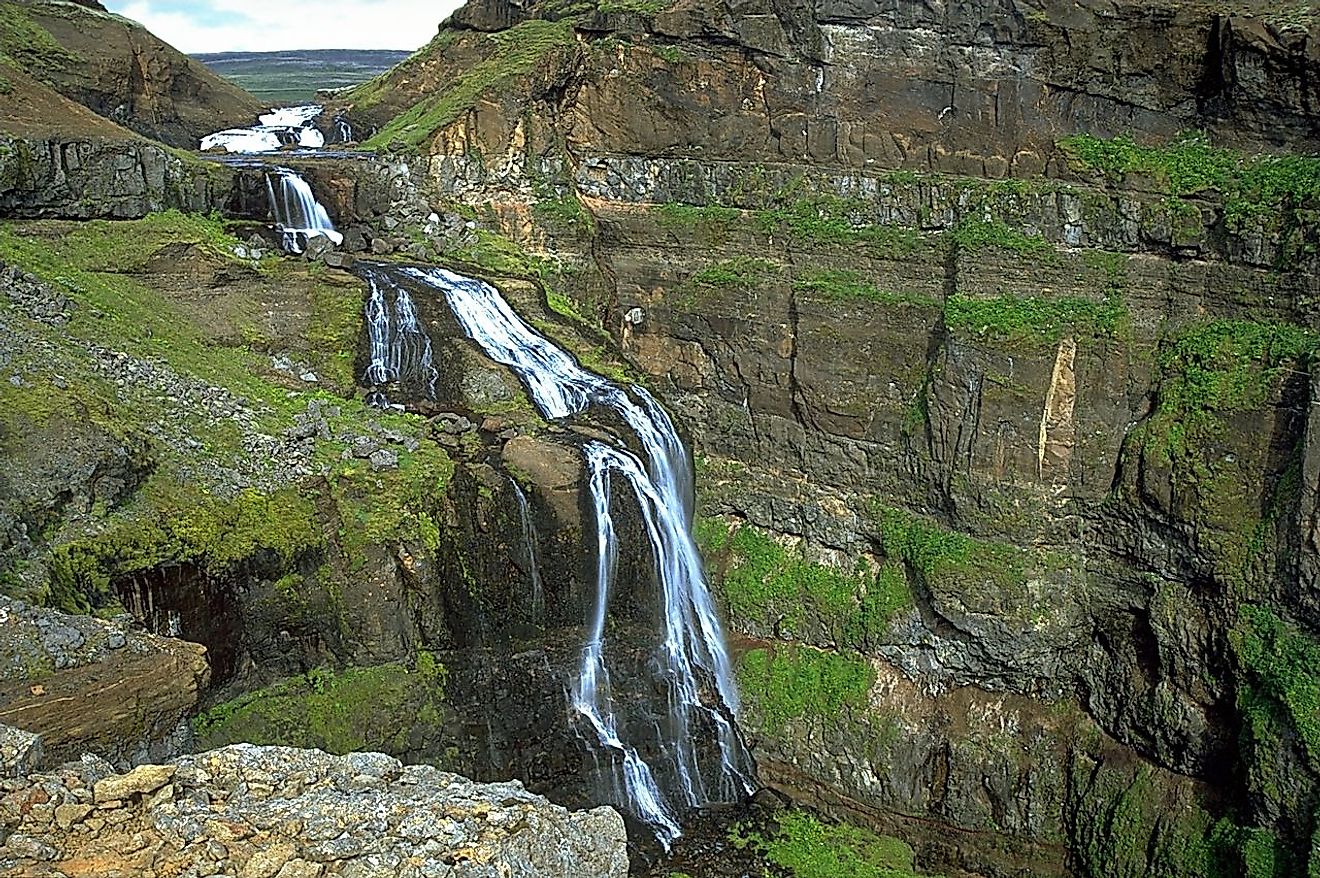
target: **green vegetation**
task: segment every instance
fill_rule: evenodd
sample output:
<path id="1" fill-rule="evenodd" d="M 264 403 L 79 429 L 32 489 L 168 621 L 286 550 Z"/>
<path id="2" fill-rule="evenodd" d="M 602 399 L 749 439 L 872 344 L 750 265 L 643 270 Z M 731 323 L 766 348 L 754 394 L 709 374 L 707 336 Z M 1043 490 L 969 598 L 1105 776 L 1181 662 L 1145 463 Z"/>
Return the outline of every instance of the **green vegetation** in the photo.
<path id="1" fill-rule="evenodd" d="M 801 635 L 809 630 L 821 632 L 839 646 L 862 648 L 882 637 L 896 613 L 912 605 L 912 596 L 902 569 L 892 564 L 873 571 L 861 560 L 852 572 L 808 561 L 800 551 L 786 548 L 755 527 L 744 525 L 732 529 L 715 519 L 698 522 L 697 537 L 704 554 L 718 563 L 731 617 L 763 624 L 767 620 L 779 620 L 776 626 Z"/>
<path id="2" fill-rule="evenodd" d="M 696 206 L 672 202 L 654 207 L 660 226 L 668 229 L 691 230 L 714 243 L 725 241 L 735 224 L 742 216 L 742 212 L 735 208 L 719 206 Z"/>
<path id="3" fill-rule="evenodd" d="M 1161 351 L 1158 360 L 1160 378 L 1156 409 L 1149 424 L 1147 447 L 1154 447 L 1165 461 L 1192 450 L 1214 433 L 1225 418 L 1235 413 L 1258 410 L 1270 401 L 1286 371 L 1305 368 L 1317 345 L 1317 333 L 1295 325 L 1276 321 L 1218 319 L 1194 326 L 1177 336 Z"/>
<path id="4" fill-rule="evenodd" d="M 585 238 L 591 237 L 595 232 L 596 227 L 595 218 L 575 194 L 571 194 L 561 197 L 540 199 L 532 207 L 533 215 L 550 233 Z"/>
<path id="5" fill-rule="evenodd" d="M 531 73 L 551 54 L 570 48 L 574 43 L 574 33 L 571 21 L 553 22 L 536 19 L 523 22 L 508 30 L 490 34 L 487 38 L 491 55 L 461 72 L 444 91 L 426 97 L 392 120 L 363 145 L 369 148 L 400 146 L 415 149 L 472 107 L 481 95 Z"/>
<path id="6" fill-rule="evenodd" d="M 604 13 L 626 13 L 652 15 L 665 11 L 674 4 L 674 0 L 598 0 L 597 5 L 598 10 Z"/>
<path id="7" fill-rule="evenodd" d="M 981 540 L 949 529 L 931 520 L 903 510 L 876 504 L 872 511 L 879 523 L 883 549 L 887 557 L 901 562 L 927 582 L 966 582 L 969 586 L 976 582 L 991 582 L 1006 590 L 1019 591 L 1024 585 L 1028 569 L 1035 559 L 1022 549 L 1007 544 Z"/>
<path id="8" fill-rule="evenodd" d="M 1320 768 L 1320 681 L 1315 672 L 1320 666 L 1320 643 L 1263 607 L 1249 606 L 1243 609 L 1242 623 L 1233 634 L 1232 641 L 1237 656 L 1247 674 L 1247 685 L 1240 689 L 1239 708 L 1243 711 L 1248 731 L 1257 742 L 1269 742 L 1265 753 L 1274 753 L 1278 743 L 1267 730 L 1273 727 L 1277 719 L 1283 719 L 1301 741 L 1306 755 L 1313 766 Z"/>
<path id="9" fill-rule="evenodd" d="M 689 283 L 700 289 L 710 290 L 721 289 L 739 289 L 753 292 L 762 285 L 770 282 L 781 273 L 782 267 L 765 259 L 753 257 L 737 257 L 719 261 L 697 271 L 689 278 Z"/>
<path id="10" fill-rule="evenodd" d="M 866 280 L 857 272 L 849 270 L 807 269 L 793 279 L 794 292 L 837 302 L 859 301 L 892 306 L 904 305 L 917 307 L 940 308 L 940 303 L 931 297 L 912 293 L 900 293 L 882 289 Z"/>
<path id="11" fill-rule="evenodd" d="M 1292 211 L 1320 198 L 1320 157 L 1291 155 L 1271 156 L 1250 156 L 1231 150 L 1213 146 L 1203 132 L 1188 132 L 1164 146 L 1143 146 L 1124 136 L 1110 140 L 1083 135 L 1067 138 L 1060 143 L 1078 166 L 1098 171 L 1113 179 L 1121 179 L 1129 174 L 1138 173 L 1153 177 L 1167 188 L 1171 196 L 1179 198 L 1214 189 L 1223 195 L 1226 220 L 1237 228 L 1245 222 L 1267 219 L 1281 211 Z"/>
<path id="12" fill-rule="evenodd" d="M 920 878 L 915 871 L 915 854 L 911 847 L 900 839 L 876 834 L 864 829 L 844 824 L 826 824 L 807 811 L 794 809 L 778 814 L 776 831 L 768 834 L 754 830 L 745 825 L 736 825 L 730 832 L 730 839 L 738 847 L 752 846 L 763 852 L 767 860 L 794 878 Z"/>
<path id="13" fill-rule="evenodd" d="M 790 189 L 776 197 L 779 205 L 755 212 L 754 216 L 762 230 L 773 235 L 785 236 L 790 243 L 799 246 L 858 246 L 871 255 L 888 258 L 897 258 L 909 255 L 920 246 L 921 236 L 916 230 L 898 225 L 873 223 L 869 218 L 874 209 L 864 200 L 827 195 L 817 195 L 810 197 L 792 197 Z"/>
<path id="14" fill-rule="evenodd" d="M 192 561 L 210 575 L 220 576 L 236 564 L 262 552 L 273 556 L 281 566 L 288 566 L 301 554 L 320 545 L 322 540 L 313 505 L 292 488 L 265 495 L 249 490 L 229 499 L 217 498 L 195 485 L 177 482 L 159 472 L 140 489 L 134 507 L 98 536 L 61 544 L 51 554 L 51 603 L 67 612 L 82 613 L 108 605 L 114 598 L 110 585 L 115 578 L 170 562 Z"/>
<path id="15" fill-rule="evenodd" d="M 319 669 L 300 677 L 287 679 L 212 708 L 193 719 L 193 729 L 205 750 L 239 742 L 321 749 L 340 755 L 356 751 L 376 751 L 399 755 L 412 750 L 415 730 L 430 731 L 442 721 L 446 669 L 427 652 L 418 652 L 414 670 L 397 663 L 338 671 Z"/>
<path id="16" fill-rule="evenodd" d="M 344 395 L 351 393 L 356 383 L 354 368 L 358 338 L 362 328 L 363 318 L 362 291 L 358 285 L 346 285 L 316 284 L 311 291 L 311 311 L 306 332 L 309 359 L 320 377 Z"/>
<path id="17" fill-rule="evenodd" d="M 854 654 L 844 655 L 796 646 L 784 649 L 754 649 L 743 655 L 738 667 L 739 689 L 765 720 L 767 728 L 777 734 L 788 721 L 804 718 L 818 720 L 838 721 L 843 710 L 864 711 L 868 703 L 868 693 L 874 681 L 874 671 L 866 660 Z"/>
<path id="18" fill-rule="evenodd" d="M 1050 262 L 1057 261 L 1057 252 L 1054 246 L 1039 236 L 1025 234 L 1009 226 L 1001 220 L 988 220 L 966 217 L 947 233 L 959 247 L 974 253 L 996 249 L 1009 251 L 1020 257 Z"/>
<path id="19" fill-rule="evenodd" d="M 84 62 L 80 55 L 65 48 L 43 27 L 31 18 L 31 13 L 20 4 L 12 2 L 0 3 L 0 61 L 7 60 L 39 80 L 49 84 L 52 72 L 60 72 L 73 69 Z"/>
<path id="20" fill-rule="evenodd" d="M 945 302 L 945 321 L 949 329 L 971 333 L 999 342 L 1014 343 L 1053 344 L 1066 335 L 1100 338 L 1119 338 L 1126 329 L 1128 313 L 1125 306 L 1114 300 L 1099 302 L 1076 298 L 1014 297 L 977 298 L 955 293 Z"/>

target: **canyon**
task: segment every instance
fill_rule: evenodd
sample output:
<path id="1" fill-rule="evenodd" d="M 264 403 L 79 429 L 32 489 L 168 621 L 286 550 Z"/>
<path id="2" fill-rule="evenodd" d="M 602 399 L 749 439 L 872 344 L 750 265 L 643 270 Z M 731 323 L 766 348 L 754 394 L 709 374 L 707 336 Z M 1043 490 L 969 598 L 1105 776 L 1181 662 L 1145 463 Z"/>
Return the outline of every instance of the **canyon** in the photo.
<path id="1" fill-rule="evenodd" d="M 636 870 L 660 855 L 566 708 L 597 606 L 598 556 L 587 443 L 605 441 L 639 452 L 638 440 L 607 410 L 564 419 L 537 407 L 520 373 L 487 356 L 435 288 L 389 269 L 412 301 L 432 372 L 371 372 L 370 279 L 377 266 L 436 265 L 492 285 L 537 333 L 619 387 L 638 386 L 666 407 L 694 459 L 693 531 L 729 640 L 740 729 L 762 786 L 910 846 L 903 871 L 973 876 L 1288 876 L 1314 873 L 1320 746 L 1317 617 L 1316 212 L 1315 20 L 1305 4 L 858 0 L 614 0 L 597 3 L 473 0 L 444 23 L 430 44 L 378 79 L 323 97 L 325 126 L 343 118 L 371 151 L 273 157 L 308 183 L 344 240 L 285 259 L 268 225 L 267 164 L 218 161 L 152 143 L 146 122 L 123 129 L 77 84 L 4 67 L 15 106 L 0 141 L 3 356 L 0 579 L 13 616 L 126 612 L 124 641 L 141 642 L 139 717 L 88 704 L 96 728 L 68 737 L 69 718 L 44 700 L 83 693 L 119 649 L 77 657 L 43 642 L 6 659 L 0 720 L 42 735 L 51 765 L 87 750 L 123 769 L 179 751 L 253 744 L 381 752 L 492 783 L 512 780 L 573 809 L 613 802 L 628 820 Z M 659 579 L 645 546 L 646 520 L 619 489 L 609 507 L 622 546 L 610 602 L 611 683 L 641 704 L 666 703 L 651 668 Z M 256 120 L 257 108 L 188 135 Z M 635 730 L 665 724 L 638 709 Z"/>

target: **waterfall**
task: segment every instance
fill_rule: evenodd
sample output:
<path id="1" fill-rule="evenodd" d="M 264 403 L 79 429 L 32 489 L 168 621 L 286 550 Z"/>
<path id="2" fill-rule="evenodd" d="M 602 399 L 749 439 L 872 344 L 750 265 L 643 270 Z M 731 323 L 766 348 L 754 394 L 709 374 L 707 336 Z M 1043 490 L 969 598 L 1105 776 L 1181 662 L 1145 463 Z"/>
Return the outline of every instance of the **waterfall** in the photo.
<path id="1" fill-rule="evenodd" d="M 364 269 L 369 288 L 369 297 L 365 308 L 369 342 L 370 360 L 364 379 L 373 387 L 369 398 L 378 405 L 386 401 L 384 386 L 392 383 L 419 384 L 427 398 L 434 398 L 438 372 L 435 367 L 430 337 L 419 323 L 414 302 L 406 288 L 390 282 L 384 273 L 376 269 Z M 394 292 L 393 307 L 387 300 L 387 288 Z"/>
<path id="2" fill-rule="evenodd" d="M 350 122 L 344 116 L 336 116 L 334 122 L 340 142 L 346 144 L 353 141 L 353 130 Z"/>
<path id="3" fill-rule="evenodd" d="M 544 615 L 545 604 L 543 583 L 540 571 L 540 560 L 539 538 L 534 524 L 531 518 L 529 504 L 525 494 L 516 480 L 511 480 L 520 511 L 522 535 L 526 549 L 530 583 L 532 588 L 531 607 L 531 621 L 535 624 L 539 623 Z"/>
<path id="4" fill-rule="evenodd" d="M 315 237 L 325 237 L 337 245 L 343 242 L 343 236 L 335 230 L 326 210 L 315 198 L 309 184 L 295 172 L 287 168 L 279 167 L 266 174 L 266 181 L 270 202 L 277 226 L 282 234 L 282 247 L 286 252 L 301 253 L 308 240 Z"/>
<path id="5" fill-rule="evenodd" d="M 210 134 L 201 140 L 200 149 L 204 151 L 221 147 L 229 153 L 255 153 L 275 151 L 287 146 L 318 149 L 324 146 L 325 138 L 321 131 L 315 127 L 315 119 L 324 111 L 320 105 L 307 105 L 295 107 L 276 108 L 260 116 L 258 124 L 247 128 L 228 129 Z"/>
<path id="6" fill-rule="evenodd" d="M 622 445 L 592 440 L 584 448 L 597 527 L 596 599 L 577 677 L 572 684 L 571 705 L 590 727 L 600 749 L 614 758 L 617 771 L 616 802 L 649 825 L 666 848 L 680 833 L 680 817 L 691 807 L 744 795 L 750 790 L 747 772 L 750 761 L 732 720 L 739 706 L 729 656 L 692 534 L 692 464 L 670 417 L 642 387 L 625 389 L 579 366 L 573 358 L 526 324 L 492 286 L 439 269 L 410 267 L 401 272 L 443 293 L 463 329 L 492 358 L 518 373 L 546 418 L 564 418 L 597 405 L 614 411 L 631 427 L 645 453 L 646 463 Z M 606 644 L 606 617 L 620 549 L 611 512 L 612 485 L 618 480 L 625 482 L 639 505 L 658 580 L 664 631 L 654 654 L 656 679 L 666 687 L 668 734 L 652 763 L 645 760 L 623 726 L 611 691 Z M 719 753 L 719 766 L 701 766 L 696 747 L 699 732 L 712 729 Z"/>

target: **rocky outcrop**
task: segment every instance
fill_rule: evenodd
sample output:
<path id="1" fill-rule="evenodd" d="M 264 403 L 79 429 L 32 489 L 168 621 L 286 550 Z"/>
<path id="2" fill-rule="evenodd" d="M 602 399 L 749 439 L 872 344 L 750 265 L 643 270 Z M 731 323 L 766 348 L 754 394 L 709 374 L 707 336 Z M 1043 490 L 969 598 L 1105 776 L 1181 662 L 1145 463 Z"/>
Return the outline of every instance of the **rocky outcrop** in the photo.
<path id="1" fill-rule="evenodd" d="M 172 756 L 186 740 L 186 728 L 179 738 L 180 723 L 194 711 L 210 674 L 203 648 L 196 644 L 142 633 L 123 621 L 115 623 L 42 609 L 0 596 L 0 681 L 0 722 L 40 735 L 46 764 L 90 752 L 117 765 Z"/>
<path id="2" fill-rule="evenodd" d="M 0 211 L 11 217 L 112 218 L 116 219 L 139 218 L 151 212 L 172 208 L 206 213 L 228 203 L 234 175 L 223 166 L 185 159 L 145 140 L 131 139 L 116 140 L 24 139 L 0 137 Z"/>
<path id="3" fill-rule="evenodd" d="M 18 0 L 6 4 L 6 27 L 13 31 L 13 40 L 5 42 L 15 64 L 33 78 L 98 114 L 142 135 L 178 147 L 195 148 L 202 137 L 214 131 L 251 122 L 262 108 L 258 100 L 154 36 L 134 21 L 98 8 L 98 4 L 77 4 L 53 0 Z M 58 125 L 59 119 L 48 119 L 47 124 Z"/>
<path id="4" fill-rule="evenodd" d="M 104 763 L 90 757 L 47 774 L 0 781 L 0 875 L 225 874 L 303 878 L 336 875 L 373 876 L 562 876 L 595 875 L 622 878 L 628 871 L 623 820 L 609 807 L 573 814 L 525 791 L 519 783 L 483 785 L 425 766 L 408 766 L 376 752 L 334 757 L 319 751 L 237 745 L 160 765 L 142 765 L 120 776 Z"/>

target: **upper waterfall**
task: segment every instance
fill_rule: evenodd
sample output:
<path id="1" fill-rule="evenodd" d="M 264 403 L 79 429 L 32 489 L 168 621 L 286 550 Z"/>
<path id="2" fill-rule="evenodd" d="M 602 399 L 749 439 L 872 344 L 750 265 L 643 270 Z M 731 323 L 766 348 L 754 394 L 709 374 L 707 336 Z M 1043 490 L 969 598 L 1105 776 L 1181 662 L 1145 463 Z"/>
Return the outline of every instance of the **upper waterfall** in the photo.
<path id="1" fill-rule="evenodd" d="M 665 846 L 681 833 L 680 823 L 686 809 L 715 801 L 733 799 L 749 791 L 750 760 L 732 719 L 739 703 L 723 634 L 691 531 L 692 463 L 667 412 L 642 387 L 623 388 L 586 369 L 522 320 L 492 286 L 436 268 L 410 267 L 396 270 L 443 293 L 464 331 L 494 360 L 510 367 L 523 380 L 540 411 L 549 419 L 562 419 L 597 405 L 615 412 L 633 430 L 644 452 L 645 462 L 619 441 L 590 440 L 583 446 L 597 526 L 596 596 L 578 672 L 570 695 L 571 704 L 602 751 L 611 758 L 614 800 L 649 825 Z M 619 704 L 612 693 L 606 621 L 620 547 L 611 506 L 614 483 L 621 481 L 638 504 L 657 579 L 662 625 L 651 664 L 658 685 L 667 691 L 663 730 L 655 723 L 660 740 L 643 742 L 639 730 L 627 724 L 628 705 Z M 702 761 L 697 742 L 709 734 L 718 750 L 718 757 Z M 372 274 L 373 298 L 382 274 Z"/>
<path id="2" fill-rule="evenodd" d="M 247 128 L 237 128 L 214 132 L 201 140 L 200 149 L 204 151 L 221 147 L 231 153 L 259 153 L 276 151 L 288 145 L 318 150 L 325 145 L 325 136 L 315 125 L 315 120 L 323 111 L 323 107 L 315 104 L 294 107 L 276 108 L 260 116 L 258 124 Z"/>
<path id="3" fill-rule="evenodd" d="M 272 211 L 278 228 L 282 234 L 282 247 L 286 252 L 301 253 L 310 238 L 325 237 L 337 245 L 342 243 L 343 237 L 335 228 L 324 206 L 315 198 L 308 182 L 290 168 L 277 167 L 265 176 Z"/>

